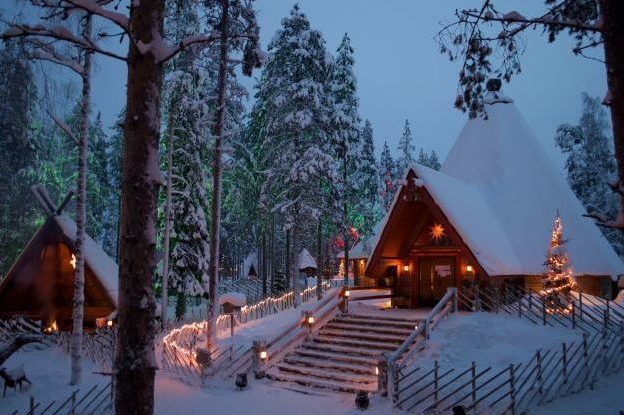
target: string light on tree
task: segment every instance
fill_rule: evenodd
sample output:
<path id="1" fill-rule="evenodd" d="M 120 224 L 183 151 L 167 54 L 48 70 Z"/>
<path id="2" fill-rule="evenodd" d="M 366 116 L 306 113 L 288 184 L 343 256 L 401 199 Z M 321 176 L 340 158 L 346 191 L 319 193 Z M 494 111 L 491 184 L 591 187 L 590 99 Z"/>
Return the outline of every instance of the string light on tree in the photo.
<path id="1" fill-rule="evenodd" d="M 563 223 L 558 211 L 557 213 L 551 235 L 551 239 L 545 263 L 546 268 L 543 283 L 543 288 L 542 293 L 545 297 L 546 304 L 548 309 L 553 312 L 569 312 L 570 308 L 570 302 L 567 298 L 570 292 L 575 286 L 572 269 L 570 265 L 569 257 L 565 248 L 565 241 L 563 237 Z"/>

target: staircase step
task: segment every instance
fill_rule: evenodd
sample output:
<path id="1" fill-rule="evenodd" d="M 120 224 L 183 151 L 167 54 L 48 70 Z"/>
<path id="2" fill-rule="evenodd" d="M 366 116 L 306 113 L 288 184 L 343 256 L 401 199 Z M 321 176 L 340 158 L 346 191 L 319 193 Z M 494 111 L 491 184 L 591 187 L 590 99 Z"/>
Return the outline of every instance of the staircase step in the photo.
<path id="1" fill-rule="evenodd" d="M 333 381 L 354 383 L 368 385 L 375 382 L 376 378 L 372 375 L 358 374 L 318 368 L 314 368 L 302 365 L 291 364 L 283 362 L 276 366 L 280 371 L 313 377 L 313 378 L 322 379 Z"/>
<path id="2" fill-rule="evenodd" d="M 349 346 L 343 346 L 334 344 L 326 343 L 311 342 L 305 343 L 300 347 L 307 349 L 327 351 L 327 352 L 342 353 L 359 356 L 365 356 L 374 359 L 378 359 L 382 351 L 378 350 L 373 350 L 366 348 L 357 348 Z"/>
<path id="3" fill-rule="evenodd" d="M 332 370 L 375 376 L 375 363 L 356 363 L 334 360 L 329 358 L 323 359 L 317 359 L 299 355 L 293 354 L 285 357 L 284 362 L 295 365 Z"/>
<path id="4" fill-rule="evenodd" d="M 382 334 L 391 334 L 399 336 L 408 336 L 414 331 L 414 327 L 406 328 L 389 327 L 377 326 L 368 326 L 360 324 L 345 323 L 337 322 L 333 320 L 323 327 L 328 329 L 347 330 L 351 330 L 361 332 L 366 332 Z"/>
<path id="5" fill-rule="evenodd" d="M 370 326 L 391 327 L 414 330 L 416 325 L 419 325 L 419 322 L 400 321 L 376 319 L 358 318 L 346 315 L 341 315 L 332 320 L 332 322 L 336 322 L 352 324 L 357 324 Z"/>
<path id="6" fill-rule="evenodd" d="M 301 375 L 280 371 L 276 368 L 272 368 L 267 373 L 267 377 L 274 380 L 295 383 L 301 385 L 314 387 L 350 393 L 356 393 L 363 390 L 371 393 L 376 391 L 377 387 L 376 383 L 368 384 L 345 382 L 334 382 L 322 379 L 313 378 L 305 375 Z"/>
<path id="7" fill-rule="evenodd" d="M 366 340 L 375 341 L 380 341 L 384 342 L 395 343 L 399 345 L 404 342 L 408 335 L 381 334 L 375 333 L 362 332 L 353 330 L 337 330 L 329 328 L 328 329 L 324 328 L 318 333 L 325 336 L 331 336 L 349 338 Z"/>
<path id="8" fill-rule="evenodd" d="M 358 347 L 371 349 L 379 351 L 391 351 L 397 349 L 399 345 L 392 343 L 361 340 L 343 337 L 338 337 L 321 335 L 317 335 L 312 338 L 312 341 L 316 343 L 327 344 L 332 344 L 351 347 Z"/>
<path id="9" fill-rule="evenodd" d="M 377 320 L 403 323 L 416 324 L 424 319 L 414 318 L 415 319 L 409 318 L 393 317 L 381 315 L 369 314 L 347 313 L 341 313 L 339 316 L 351 317 L 352 318 L 368 320 Z"/>
<path id="10" fill-rule="evenodd" d="M 301 348 L 297 348 L 293 353 L 293 355 L 297 355 L 302 357 L 309 358 L 309 357 L 330 360 L 336 362 L 342 362 L 375 366 L 377 363 L 377 357 L 370 357 L 344 354 L 343 352 L 337 353 L 329 351 Z"/>

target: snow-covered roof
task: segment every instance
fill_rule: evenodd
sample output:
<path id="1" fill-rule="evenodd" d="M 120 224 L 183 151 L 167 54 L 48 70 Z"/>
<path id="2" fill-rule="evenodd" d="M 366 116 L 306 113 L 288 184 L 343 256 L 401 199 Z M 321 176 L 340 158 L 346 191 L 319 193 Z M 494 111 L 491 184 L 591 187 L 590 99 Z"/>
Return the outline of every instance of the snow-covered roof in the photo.
<path id="1" fill-rule="evenodd" d="M 307 268 L 311 268 L 315 269 L 317 268 L 317 264 L 315 260 L 312 256 L 307 249 L 303 248 L 299 254 L 298 261 L 300 270 L 303 270 Z"/>
<path id="2" fill-rule="evenodd" d="M 227 292 L 229 293 L 219 294 L 219 304 L 222 305 L 226 303 L 229 303 L 237 307 L 243 307 L 246 303 L 246 295 L 242 293 L 238 292 Z"/>
<path id="3" fill-rule="evenodd" d="M 592 219 L 583 217 L 585 210 L 545 152 L 510 98 L 498 97 L 486 100 L 487 119 L 479 118 L 468 120 L 439 172 L 417 165 L 410 168 L 443 211 L 489 275 L 537 275 L 543 273 L 545 257 L 556 212 L 559 211 L 563 221 L 566 246 L 575 275 L 609 275 L 613 278 L 624 272 L 624 265 Z"/>
<path id="4" fill-rule="evenodd" d="M 251 274 L 251 268 L 253 267 L 257 274 L 258 270 L 258 258 L 257 251 L 253 251 L 246 256 L 243 262 L 243 266 L 241 270 L 242 272 L 241 278 L 245 278 Z"/>
<path id="5" fill-rule="evenodd" d="M 118 264 L 104 252 L 101 246 L 92 239 L 89 235 L 85 235 L 84 247 L 85 261 L 87 266 L 92 270 L 93 274 L 100 282 L 106 290 L 116 306 L 118 299 Z M 66 215 L 62 214 L 53 216 L 54 221 L 58 224 L 64 235 L 71 241 L 75 241 L 76 237 L 76 223 Z"/>

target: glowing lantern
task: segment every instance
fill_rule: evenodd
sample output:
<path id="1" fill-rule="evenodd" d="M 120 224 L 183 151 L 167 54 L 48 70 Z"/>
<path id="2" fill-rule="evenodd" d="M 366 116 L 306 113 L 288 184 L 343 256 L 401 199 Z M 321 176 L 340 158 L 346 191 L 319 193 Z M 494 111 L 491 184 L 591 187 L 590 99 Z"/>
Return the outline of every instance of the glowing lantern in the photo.
<path id="1" fill-rule="evenodd" d="M 409 270 L 409 265 L 404 265 L 403 267 L 403 271 L 406 272 L 410 271 Z"/>
<path id="2" fill-rule="evenodd" d="M 308 316 L 307 321 L 307 322 L 310 326 L 314 324 L 314 316 Z"/>
<path id="3" fill-rule="evenodd" d="M 113 325 L 113 321 L 112 320 L 108 320 L 107 322 L 107 326 L 110 327 L 114 326 Z"/>
<path id="4" fill-rule="evenodd" d="M 472 273 L 474 270 L 472 266 L 471 265 L 467 265 L 466 268 L 466 272 L 468 273 Z"/>
<path id="5" fill-rule="evenodd" d="M 268 358 L 268 354 L 266 350 L 262 350 L 262 352 L 261 350 L 259 356 L 261 360 L 266 360 Z"/>
<path id="6" fill-rule="evenodd" d="M 350 291 L 349 290 L 345 290 L 344 295 L 345 298 L 349 298 L 350 294 Z"/>
<path id="7" fill-rule="evenodd" d="M 76 266 L 76 258 L 74 254 L 71 255 L 70 265 L 71 265 L 74 270 Z"/>

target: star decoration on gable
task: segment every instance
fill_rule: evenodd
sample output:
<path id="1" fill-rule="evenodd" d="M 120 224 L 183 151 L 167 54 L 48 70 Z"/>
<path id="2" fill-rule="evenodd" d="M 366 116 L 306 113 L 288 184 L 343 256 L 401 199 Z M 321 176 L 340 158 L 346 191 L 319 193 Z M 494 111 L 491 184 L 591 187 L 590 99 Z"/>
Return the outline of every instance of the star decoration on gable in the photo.
<path id="1" fill-rule="evenodd" d="M 444 235 L 445 230 L 443 226 L 440 224 L 434 224 L 430 229 L 430 233 L 429 233 L 432 239 L 437 241 L 437 240 L 441 239 Z"/>

